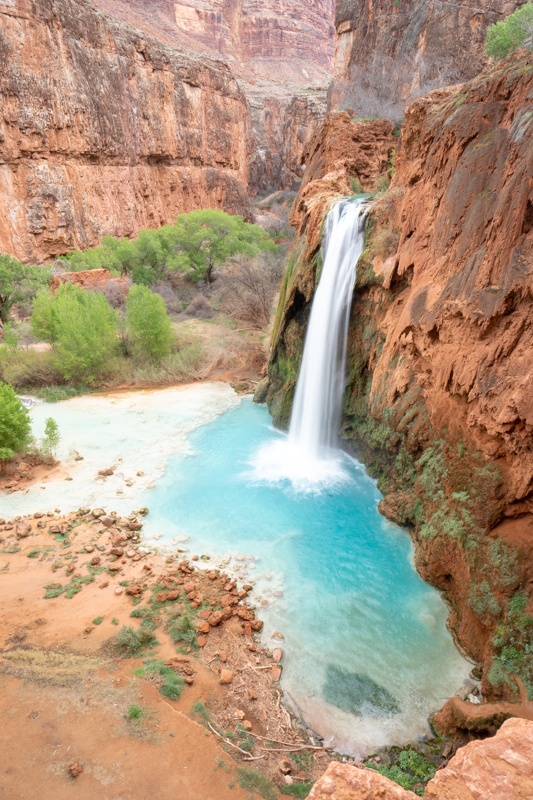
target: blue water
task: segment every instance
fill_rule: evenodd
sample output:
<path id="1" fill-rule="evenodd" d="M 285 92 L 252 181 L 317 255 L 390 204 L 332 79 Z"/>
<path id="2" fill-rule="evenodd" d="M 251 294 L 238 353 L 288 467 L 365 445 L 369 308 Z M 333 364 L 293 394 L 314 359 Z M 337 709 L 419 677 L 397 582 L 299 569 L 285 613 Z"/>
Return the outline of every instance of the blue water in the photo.
<path id="1" fill-rule="evenodd" d="M 286 437 L 272 428 L 267 410 L 247 400 L 190 434 L 191 453 L 172 456 L 162 479 L 141 499 L 150 509 L 148 532 L 164 531 L 157 544 L 182 543 L 191 554 L 211 554 L 211 563 L 226 564 L 246 581 L 254 582 L 254 599 L 265 623 L 264 642 L 272 647 L 280 644 L 271 634 L 275 631 L 283 633 L 284 666 L 282 686 L 288 698 L 299 706 L 308 722 L 331 743 L 347 753 L 361 754 L 384 744 L 405 742 L 428 732 L 426 717 L 457 689 L 467 675 L 469 666 L 457 651 L 445 626 L 446 608 L 438 593 L 420 579 L 413 566 L 411 541 L 406 533 L 383 518 L 376 509 L 381 496 L 361 465 L 347 456 L 343 457 L 344 480 L 317 491 L 297 492 L 288 480 L 275 483 L 257 479 L 252 467 L 258 451 L 266 444 Z"/>

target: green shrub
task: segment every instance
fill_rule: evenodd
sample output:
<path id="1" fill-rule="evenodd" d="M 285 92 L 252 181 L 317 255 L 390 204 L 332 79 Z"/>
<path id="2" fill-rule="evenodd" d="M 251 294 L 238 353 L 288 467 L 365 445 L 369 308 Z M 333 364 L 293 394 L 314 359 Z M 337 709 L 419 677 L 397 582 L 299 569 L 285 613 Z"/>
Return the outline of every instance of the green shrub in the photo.
<path id="1" fill-rule="evenodd" d="M 16 305 L 24 304 L 30 302 L 38 290 L 48 283 L 50 278 L 50 268 L 30 265 L 25 265 L 8 255 L 0 254 L 0 322 L 7 323 L 11 309 Z"/>
<path id="2" fill-rule="evenodd" d="M 167 315 L 165 304 L 161 296 L 153 293 L 145 286 L 135 285 L 130 288 L 126 302 L 126 314 L 128 333 L 132 343 L 134 354 L 139 358 L 158 364 L 166 357 L 170 355 L 175 340 L 170 321 Z"/>
<path id="3" fill-rule="evenodd" d="M 61 286 L 56 293 L 42 292 L 35 299 L 31 320 L 32 328 L 37 336 L 51 343 L 55 352 L 57 369 L 66 381 L 76 380 L 90 383 L 100 374 L 105 364 L 117 349 L 117 316 L 103 295 L 66 283 Z"/>
<path id="4" fill-rule="evenodd" d="M 155 681 L 161 694 L 171 700 L 178 700 L 185 685 L 183 678 L 171 668 L 165 665 L 163 661 L 157 660 L 146 660 L 143 667 L 135 671 L 135 674 L 142 677 L 155 679 Z"/>
<path id="5" fill-rule="evenodd" d="M 11 386 L 0 382 L 0 462 L 13 458 L 18 453 L 23 451 L 29 444 L 31 440 L 31 428 L 29 414 Z"/>
<path id="6" fill-rule="evenodd" d="M 153 633 L 144 629 L 135 630 L 128 626 L 123 626 L 115 638 L 115 646 L 119 653 L 124 656 L 133 658 L 137 656 L 144 648 L 153 646 L 158 643 L 156 638 Z"/>
<path id="7" fill-rule="evenodd" d="M 435 765 L 425 759 L 424 756 L 411 749 L 407 749 L 402 751 L 390 766 L 382 765 L 377 765 L 372 761 L 367 761 L 366 765 L 398 784 L 407 790 L 413 791 L 422 797 L 424 793 L 424 785 L 435 776 L 436 769 Z"/>
<path id="8" fill-rule="evenodd" d="M 496 23 L 487 29 L 485 46 L 488 55 L 498 60 L 504 58 L 519 48 L 533 50 L 533 3 L 529 2 L 519 8 L 507 18 Z"/>
<path id="9" fill-rule="evenodd" d="M 131 720 L 139 720 L 143 717 L 145 713 L 143 708 L 136 704 L 132 704 L 129 709 L 127 714 L 127 718 Z"/>
<path id="10" fill-rule="evenodd" d="M 482 620 L 487 618 L 487 616 L 495 618 L 501 615 L 502 610 L 495 597 L 487 580 L 483 580 L 480 585 L 472 585 L 469 596 L 469 605 Z"/>
<path id="11" fill-rule="evenodd" d="M 286 786 L 281 786 L 280 791 L 282 795 L 294 797 L 299 798 L 307 798 L 313 786 L 313 782 L 306 782 L 304 783 L 299 783 Z"/>
<path id="12" fill-rule="evenodd" d="M 181 641 L 191 646 L 196 647 L 197 645 L 197 631 L 194 623 L 188 614 L 184 614 L 170 621 L 168 632 L 174 643 L 177 643 Z"/>
<path id="13" fill-rule="evenodd" d="M 257 770 L 240 766 L 238 772 L 239 783 L 242 788 L 253 792 L 257 792 L 265 800 L 276 800 L 278 794 L 274 785 L 268 777 Z"/>

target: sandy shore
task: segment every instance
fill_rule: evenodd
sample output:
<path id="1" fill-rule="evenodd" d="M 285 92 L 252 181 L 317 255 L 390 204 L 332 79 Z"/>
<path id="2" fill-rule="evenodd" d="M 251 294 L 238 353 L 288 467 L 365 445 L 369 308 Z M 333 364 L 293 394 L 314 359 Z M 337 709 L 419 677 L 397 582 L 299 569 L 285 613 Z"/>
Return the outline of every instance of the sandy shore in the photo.
<path id="1" fill-rule="evenodd" d="M 114 517 L 87 510 L 83 513 L 35 515 L 0 521 L 0 588 L 3 600 L 0 615 L 0 708 L 2 713 L 0 798 L 144 798 L 156 794 L 158 798 L 218 800 L 251 796 L 239 786 L 238 762 L 247 769 L 260 767 L 277 785 L 308 781 L 323 772 L 331 757 L 322 750 L 306 749 L 310 741 L 291 719 L 281 703 L 279 652 L 266 653 L 254 638 L 261 625 L 245 602 L 248 592 L 219 571 L 197 570 L 194 564 L 141 549 L 139 538 L 144 516 Z M 171 700 L 161 694 L 163 677 L 145 666 L 150 659 L 169 667 L 183 685 L 179 699 Z M 147 632 L 157 639 L 130 656 L 117 647 L 124 628 Z M 186 616 L 192 623 L 194 641 L 177 640 L 172 623 Z"/>

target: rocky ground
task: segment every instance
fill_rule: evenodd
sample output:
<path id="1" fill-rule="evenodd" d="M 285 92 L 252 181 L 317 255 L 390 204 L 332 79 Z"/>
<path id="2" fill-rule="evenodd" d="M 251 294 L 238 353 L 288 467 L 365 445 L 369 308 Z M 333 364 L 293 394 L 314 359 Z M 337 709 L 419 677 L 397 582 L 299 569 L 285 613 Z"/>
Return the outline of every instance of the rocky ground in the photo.
<path id="1" fill-rule="evenodd" d="M 2 720 L 0 798 L 28 797 L 135 798 L 149 796 L 157 785 L 157 797 L 248 798 L 264 779 L 270 791 L 309 782 L 323 772 L 331 758 L 282 707 L 280 686 L 282 647 L 269 654 L 255 640 L 262 625 L 246 602 L 251 586 L 238 587 L 235 582 L 194 555 L 190 563 L 141 548 L 140 539 L 144 508 L 125 519 L 99 509 L 80 509 L 76 514 L 62 515 L 59 511 L 0 522 L 0 578 L 3 601 L 0 616 L 0 704 Z"/>

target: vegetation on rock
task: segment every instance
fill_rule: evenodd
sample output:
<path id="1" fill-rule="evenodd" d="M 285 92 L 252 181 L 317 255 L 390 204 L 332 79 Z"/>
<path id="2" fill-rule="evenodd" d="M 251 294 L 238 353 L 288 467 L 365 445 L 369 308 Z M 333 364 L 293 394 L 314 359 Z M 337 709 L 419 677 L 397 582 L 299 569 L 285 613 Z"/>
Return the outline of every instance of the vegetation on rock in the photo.
<path id="1" fill-rule="evenodd" d="M 488 55 L 498 60 L 505 58 L 519 48 L 533 50 L 533 2 L 529 2 L 519 8 L 507 18 L 496 23 L 488 28 L 486 35 L 486 48 Z"/>

